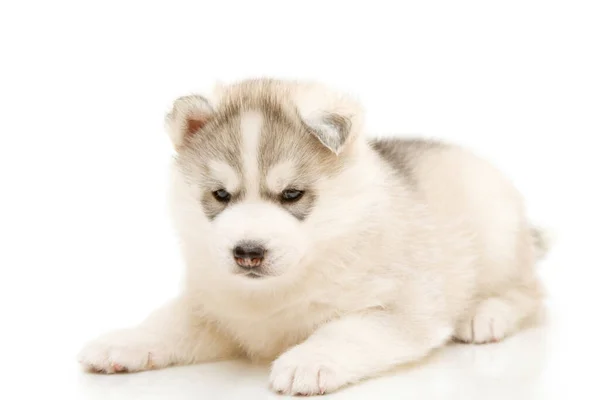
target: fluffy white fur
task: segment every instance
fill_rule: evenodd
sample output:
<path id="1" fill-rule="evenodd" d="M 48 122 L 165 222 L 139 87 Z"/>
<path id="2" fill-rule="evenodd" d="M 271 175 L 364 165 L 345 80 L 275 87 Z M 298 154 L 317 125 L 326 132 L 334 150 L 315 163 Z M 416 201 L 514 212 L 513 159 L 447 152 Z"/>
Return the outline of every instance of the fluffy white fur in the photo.
<path id="1" fill-rule="evenodd" d="M 536 312 L 543 294 L 535 274 L 535 248 L 531 231 L 519 193 L 493 166 L 459 147 L 447 146 L 426 152 L 418 160 L 413 171 L 419 190 L 412 189 L 369 145 L 362 131 L 362 112 L 357 103 L 317 85 L 278 83 L 276 89 L 281 98 L 300 110 L 299 114 L 308 119 L 323 112 L 335 111 L 352 121 L 352 131 L 341 152 L 351 156 L 339 175 L 317 182 L 318 202 L 307 221 L 297 221 L 284 210 L 253 196 L 209 222 L 197 199 L 196 188 L 191 188 L 176 165 L 172 168 L 172 216 L 182 241 L 182 250 L 187 265 L 186 284 L 180 297 L 148 317 L 139 327 L 102 336 L 84 347 L 79 360 L 88 368 L 105 372 L 134 371 L 238 357 L 272 361 L 270 385 L 274 391 L 289 394 L 322 394 L 378 374 L 400 364 L 417 360 L 452 339 L 480 343 L 499 340 L 519 329 Z M 249 236 L 268 241 L 270 250 L 277 255 L 268 268 L 273 277 L 249 280 L 235 275 L 229 248 L 236 242 Z M 243 116 L 241 130 L 253 130 L 244 157 L 245 168 L 256 168 L 259 115 Z M 276 187 L 294 171 L 293 165 L 282 163 L 270 172 L 268 182 Z M 184 115 L 219 107 L 189 100 L 184 102 Z M 225 165 L 213 164 L 214 170 L 236 182 L 235 172 Z M 217 98 L 235 96 L 236 88 L 221 87 Z M 176 148 L 184 134 L 171 132 Z M 181 128 L 183 122 L 176 120 L 172 125 Z"/>

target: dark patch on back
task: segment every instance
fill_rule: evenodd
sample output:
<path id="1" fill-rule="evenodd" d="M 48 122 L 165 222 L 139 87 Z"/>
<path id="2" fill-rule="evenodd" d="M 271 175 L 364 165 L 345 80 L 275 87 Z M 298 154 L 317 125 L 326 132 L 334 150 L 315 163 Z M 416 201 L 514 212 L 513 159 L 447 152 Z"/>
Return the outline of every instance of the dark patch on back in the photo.
<path id="1" fill-rule="evenodd" d="M 371 147 L 401 176 L 411 183 L 416 185 L 416 181 L 414 175 L 414 167 L 420 156 L 426 152 L 431 150 L 444 148 L 444 144 L 436 141 L 423 139 L 411 139 L 386 138 L 382 139 L 374 139 L 370 141 Z"/>

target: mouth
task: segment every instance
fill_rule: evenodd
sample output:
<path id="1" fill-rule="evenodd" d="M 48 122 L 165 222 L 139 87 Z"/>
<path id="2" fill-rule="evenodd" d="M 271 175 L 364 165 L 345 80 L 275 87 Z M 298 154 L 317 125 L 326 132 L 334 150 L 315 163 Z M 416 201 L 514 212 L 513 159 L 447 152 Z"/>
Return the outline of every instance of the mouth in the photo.
<path id="1" fill-rule="evenodd" d="M 259 279 L 266 278 L 269 276 L 268 275 L 260 273 L 253 271 L 248 272 L 244 271 L 245 272 L 239 272 L 235 275 L 242 277 L 242 278 L 255 279 Z"/>

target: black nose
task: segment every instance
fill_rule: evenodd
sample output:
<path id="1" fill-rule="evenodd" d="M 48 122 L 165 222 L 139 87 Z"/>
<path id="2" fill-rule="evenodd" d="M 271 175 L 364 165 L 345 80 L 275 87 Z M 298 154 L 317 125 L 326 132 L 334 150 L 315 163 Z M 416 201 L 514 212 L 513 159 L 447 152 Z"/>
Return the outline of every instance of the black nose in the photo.
<path id="1" fill-rule="evenodd" d="M 260 266 L 264 258 L 265 251 L 264 247 L 259 244 L 255 242 L 242 242 L 234 247 L 233 251 L 233 255 L 236 262 L 240 267 L 248 269 L 254 268 Z"/>

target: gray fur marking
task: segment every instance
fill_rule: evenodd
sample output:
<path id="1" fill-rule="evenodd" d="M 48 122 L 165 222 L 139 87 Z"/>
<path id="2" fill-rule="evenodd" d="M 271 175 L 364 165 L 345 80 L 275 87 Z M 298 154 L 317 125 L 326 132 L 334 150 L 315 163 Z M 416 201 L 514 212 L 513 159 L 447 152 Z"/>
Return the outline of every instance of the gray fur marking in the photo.
<path id="1" fill-rule="evenodd" d="M 387 138 L 383 139 L 375 139 L 370 141 L 371 147 L 402 177 L 412 184 L 416 185 L 414 174 L 414 169 L 419 157 L 428 151 L 444 148 L 444 145 L 440 142 L 423 139 L 408 139 Z"/>
<path id="2" fill-rule="evenodd" d="M 258 158 L 260 173 L 260 196 L 279 205 L 300 220 L 306 219 L 318 198 L 312 187 L 320 177 L 335 174 L 341 167 L 343 159 L 336 156 L 319 141 L 305 123 L 295 115 L 289 115 L 274 98 L 265 94 L 257 97 L 242 95 L 234 100 L 221 105 L 202 128 L 192 136 L 185 147 L 178 154 L 179 165 L 191 184 L 201 188 L 200 201 L 208 218 L 214 220 L 228 205 L 217 201 L 211 193 L 222 188 L 221 184 L 212 177 L 208 165 L 211 160 L 219 160 L 231 166 L 242 182 L 244 182 L 244 174 L 242 162 L 242 133 L 240 129 L 240 114 L 245 111 L 255 110 L 261 113 L 264 117 L 259 145 Z M 271 193 L 266 184 L 266 177 L 271 169 L 281 161 L 293 161 L 297 171 L 296 176 L 288 183 L 288 187 L 306 192 L 299 201 L 291 203 L 281 203 L 280 193 Z M 337 127 L 344 142 L 350 132 L 349 121 L 336 115 L 327 116 L 326 122 Z M 232 193 L 231 204 L 242 201 L 246 194 L 243 185 L 238 193 Z"/>

